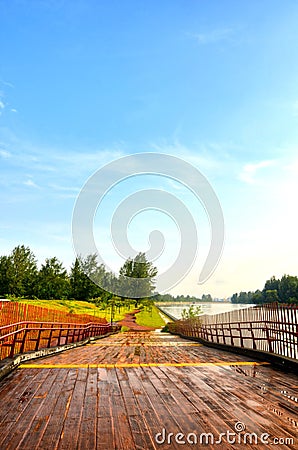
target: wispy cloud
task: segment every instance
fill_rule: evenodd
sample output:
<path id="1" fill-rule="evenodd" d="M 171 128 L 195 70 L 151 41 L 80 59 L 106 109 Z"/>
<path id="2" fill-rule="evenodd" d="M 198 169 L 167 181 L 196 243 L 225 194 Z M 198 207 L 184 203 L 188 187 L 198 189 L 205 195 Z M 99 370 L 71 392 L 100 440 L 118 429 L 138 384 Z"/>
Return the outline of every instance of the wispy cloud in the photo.
<path id="1" fill-rule="evenodd" d="M 24 184 L 26 186 L 34 188 L 39 188 L 39 186 L 31 179 L 29 179 L 25 181 Z"/>
<path id="2" fill-rule="evenodd" d="M 55 195 L 62 199 L 75 199 L 80 191 L 81 187 L 67 186 L 63 186 L 56 184 L 49 184 L 49 186 L 55 193 Z"/>
<path id="3" fill-rule="evenodd" d="M 50 184 L 49 187 L 55 190 L 59 191 L 74 192 L 78 192 L 80 191 L 80 187 L 63 186 L 55 184 Z"/>
<path id="4" fill-rule="evenodd" d="M 213 44 L 218 42 L 223 41 L 231 40 L 234 34 L 234 30 L 231 28 L 221 28 L 219 29 L 215 29 L 208 31 L 200 33 L 188 33 L 188 36 L 195 40 L 199 45 Z"/>
<path id="5" fill-rule="evenodd" d="M 52 161 L 58 164 L 61 162 L 68 165 L 69 168 L 73 167 L 81 172 L 83 167 L 85 171 L 91 170 L 95 170 L 99 168 L 103 165 L 113 160 L 124 156 L 124 152 L 122 150 L 114 149 L 106 149 L 90 151 L 91 150 L 83 149 L 83 151 L 68 152 L 55 153 L 52 158 Z"/>
<path id="6" fill-rule="evenodd" d="M 151 148 L 157 152 L 164 153 L 179 157 L 185 160 L 194 165 L 199 169 L 208 170 L 215 170 L 222 166 L 222 162 L 215 156 L 216 152 L 220 149 L 215 149 L 213 145 L 204 144 L 196 145 L 192 147 L 182 144 L 179 140 L 175 139 L 175 140 L 170 142 L 166 141 L 163 141 L 159 143 L 151 143 Z"/>
<path id="7" fill-rule="evenodd" d="M 12 156 L 11 153 L 5 150 L 0 149 L 0 157 L 5 158 L 10 158 Z"/>
<path id="8" fill-rule="evenodd" d="M 244 165 L 244 166 L 238 176 L 239 179 L 245 183 L 254 184 L 257 182 L 256 177 L 257 172 L 261 169 L 274 165 L 274 161 L 272 160 L 265 160 L 257 163 L 251 163 Z"/>
<path id="9" fill-rule="evenodd" d="M 0 86 L 2 83 L 2 85 L 12 88 L 14 88 L 14 85 L 11 83 L 2 79 L 0 79 Z"/>

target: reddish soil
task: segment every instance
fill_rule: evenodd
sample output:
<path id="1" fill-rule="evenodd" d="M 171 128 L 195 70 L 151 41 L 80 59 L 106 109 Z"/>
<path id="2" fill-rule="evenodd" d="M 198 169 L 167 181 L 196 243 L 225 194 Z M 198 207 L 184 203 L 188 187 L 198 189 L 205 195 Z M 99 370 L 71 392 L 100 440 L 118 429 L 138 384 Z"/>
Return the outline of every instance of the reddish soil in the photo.
<path id="1" fill-rule="evenodd" d="M 136 314 L 141 311 L 137 309 L 133 311 L 133 312 L 125 314 L 125 318 L 118 322 L 119 325 L 128 327 L 131 331 L 153 331 L 156 329 L 151 327 L 142 326 L 136 323 L 136 319 L 135 314 Z"/>

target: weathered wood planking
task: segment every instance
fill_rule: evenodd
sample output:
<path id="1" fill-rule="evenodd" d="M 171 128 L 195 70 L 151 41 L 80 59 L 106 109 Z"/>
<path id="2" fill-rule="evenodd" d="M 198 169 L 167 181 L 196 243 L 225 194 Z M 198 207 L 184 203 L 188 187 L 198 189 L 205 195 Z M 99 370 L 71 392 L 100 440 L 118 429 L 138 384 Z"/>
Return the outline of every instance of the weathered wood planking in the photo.
<path id="1" fill-rule="evenodd" d="M 254 365 L 249 358 L 197 345 L 191 342 L 171 335 L 155 333 L 131 333 L 114 335 L 86 346 L 34 361 L 34 369 L 26 363 L 0 383 L 0 450 L 53 450 L 68 449 L 133 450 L 205 448 L 241 449 L 246 448 L 269 448 L 264 444 L 222 444 L 182 445 L 177 443 L 174 438 L 177 433 L 197 433 L 213 433 L 215 438 L 225 431 L 234 432 L 236 422 L 242 422 L 246 427 L 246 432 L 267 433 L 274 437 L 295 439 L 294 444 L 273 445 L 275 449 L 297 448 L 298 412 L 298 376 L 274 370 L 270 365 Z M 163 431 L 174 434 L 169 443 L 158 444 L 155 436 Z M 120 364 L 118 368 L 88 367 L 93 364 Z M 184 363 L 191 364 L 202 363 L 200 367 L 194 365 L 183 367 L 177 366 Z M 135 367 L 126 367 L 127 363 L 135 364 Z M 48 363 L 53 368 L 44 368 Z M 67 369 L 58 367 L 67 364 Z M 170 366 L 160 364 L 175 364 Z"/>

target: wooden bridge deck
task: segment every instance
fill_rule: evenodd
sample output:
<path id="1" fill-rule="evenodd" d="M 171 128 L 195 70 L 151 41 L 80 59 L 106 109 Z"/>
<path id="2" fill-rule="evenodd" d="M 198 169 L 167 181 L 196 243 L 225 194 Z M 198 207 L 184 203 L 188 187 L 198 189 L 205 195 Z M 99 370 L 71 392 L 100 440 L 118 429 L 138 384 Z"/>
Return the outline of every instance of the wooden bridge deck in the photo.
<path id="1" fill-rule="evenodd" d="M 267 364 L 253 361 L 246 357 L 208 348 L 175 336 L 155 332 L 139 333 L 130 332 L 114 335 L 94 342 L 86 346 L 24 364 L 0 383 L 0 450 L 102 449 L 107 450 L 120 449 L 131 450 L 209 448 L 220 449 L 271 448 L 274 439 L 279 439 L 279 444 L 272 446 L 278 449 L 298 449 L 297 429 L 298 425 L 298 376 L 277 371 Z M 220 433 L 226 433 L 220 444 Z M 244 433 L 255 433 L 244 438 Z"/>

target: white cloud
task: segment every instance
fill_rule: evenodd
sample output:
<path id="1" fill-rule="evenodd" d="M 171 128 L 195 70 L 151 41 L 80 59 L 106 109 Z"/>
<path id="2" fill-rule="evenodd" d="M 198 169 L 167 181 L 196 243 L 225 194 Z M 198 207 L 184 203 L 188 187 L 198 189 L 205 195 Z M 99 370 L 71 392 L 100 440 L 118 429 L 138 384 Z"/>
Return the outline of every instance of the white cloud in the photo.
<path id="1" fill-rule="evenodd" d="M 251 163 L 244 165 L 241 172 L 239 173 L 238 178 L 245 183 L 254 184 L 257 182 L 256 178 L 255 178 L 257 173 L 259 169 L 266 168 L 273 165 L 275 161 L 271 160 L 266 160 L 256 163 Z"/>
<path id="2" fill-rule="evenodd" d="M 0 85 L 3 84 L 1 85 L 7 86 L 11 88 L 14 88 L 14 85 L 11 83 L 2 79 L 0 79 Z"/>
<path id="3" fill-rule="evenodd" d="M 201 33 L 192 33 L 188 34 L 191 38 L 195 39 L 197 43 L 201 44 L 201 45 L 217 43 L 217 42 L 229 40 L 231 39 L 234 32 L 235 31 L 231 28 L 224 28 L 220 29 L 216 29 L 209 31 Z"/>
<path id="4" fill-rule="evenodd" d="M 4 150 L 0 150 L 0 157 L 4 158 L 8 158 L 12 156 L 11 153 L 7 152 L 9 151 Z"/>
<path id="5" fill-rule="evenodd" d="M 1 116 L 3 109 L 4 111 L 5 105 L 0 99 L 0 114 Z"/>
<path id="6" fill-rule="evenodd" d="M 48 186 L 55 190 L 60 191 L 75 192 L 79 192 L 81 188 L 80 187 L 70 186 L 63 186 L 55 184 L 51 184 Z"/>
<path id="7" fill-rule="evenodd" d="M 29 179 L 25 181 L 24 184 L 26 186 L 35 188 L 39 188 L 39 187 L 35 182 L 30 179 Z"/>

